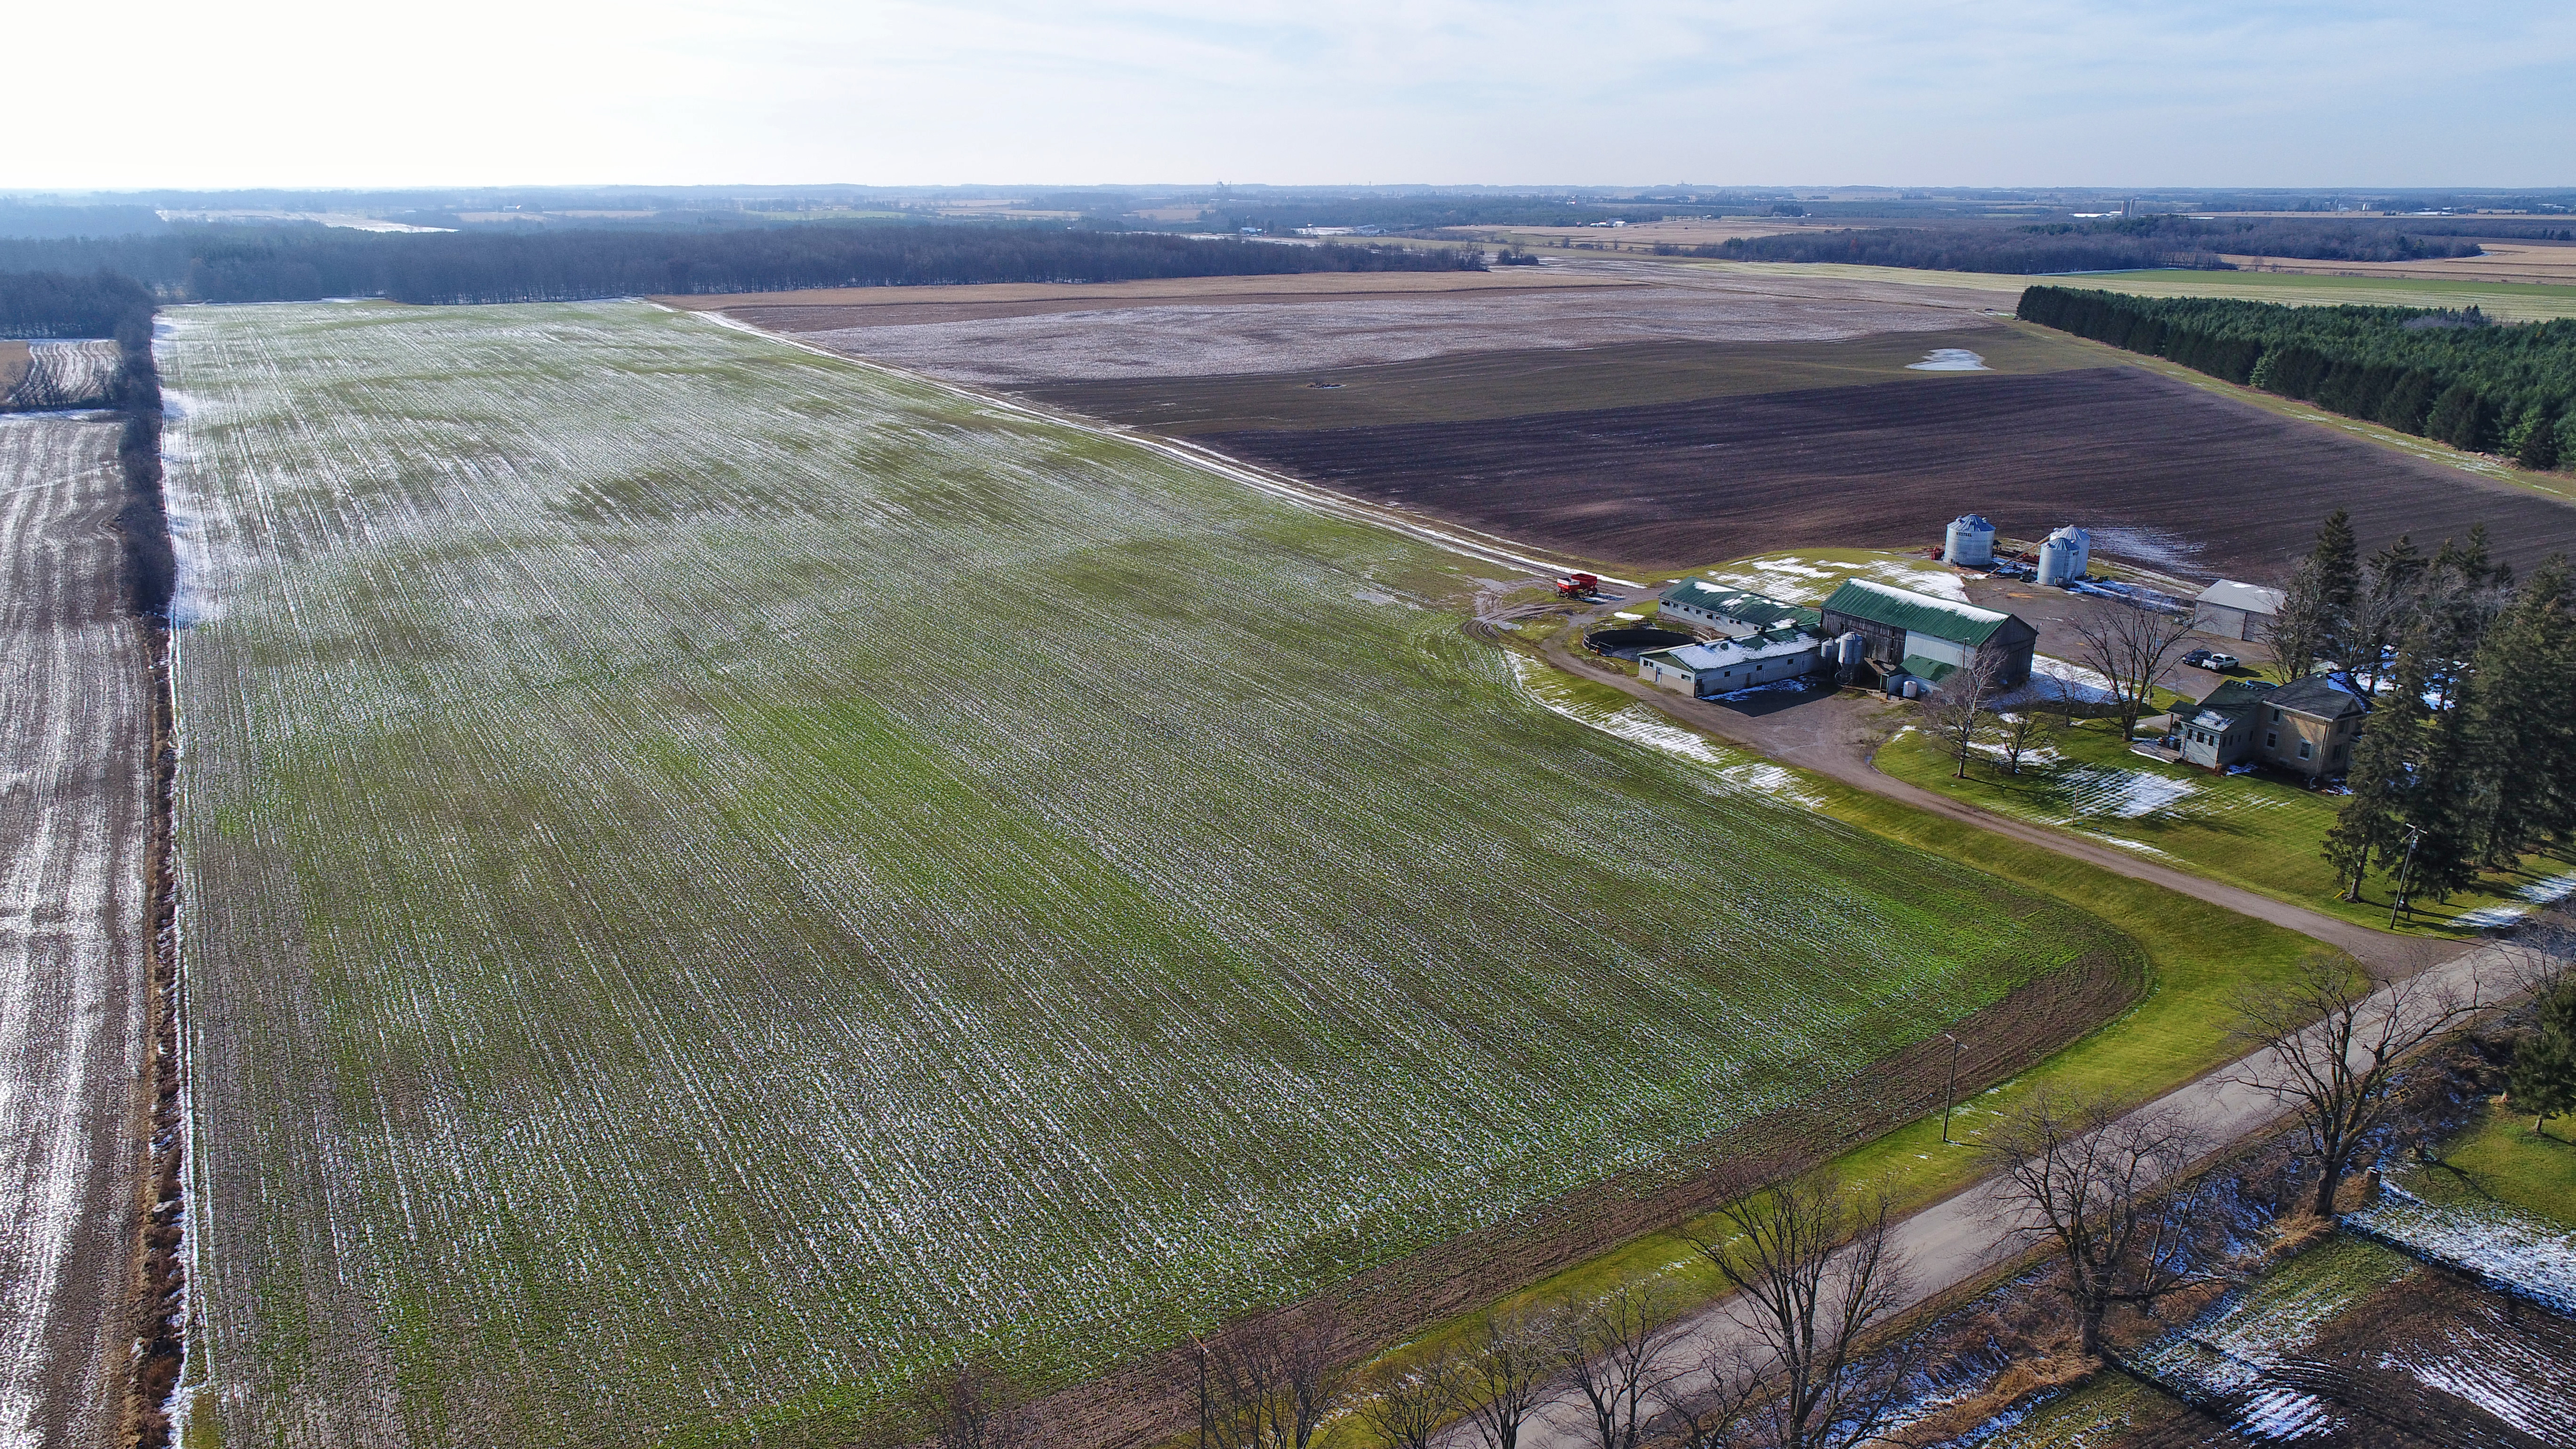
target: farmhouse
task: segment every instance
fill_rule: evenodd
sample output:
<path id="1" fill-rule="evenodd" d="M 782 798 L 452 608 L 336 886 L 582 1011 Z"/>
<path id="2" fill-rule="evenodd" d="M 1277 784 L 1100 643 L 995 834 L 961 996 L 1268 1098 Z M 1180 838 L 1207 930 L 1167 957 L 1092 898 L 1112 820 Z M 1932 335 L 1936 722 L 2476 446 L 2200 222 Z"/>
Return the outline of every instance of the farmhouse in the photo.
<path id="1" fill-rule="evenodd" d="M 2261 763 L 2313 778 L 2342 775 L 2349 769 L 2351 747 L 2370 708 L 2366 700 L 2334 683 L 2328 675 L 2312 675 L 2284 685 L 2262 697 L 2255 711 L 2253 757 Z"/>
<path id="2" fill-rule="evenodd" d="M 1817 610 L 1783 602 L 1753 592 L 1700 579 L 1683 579 L 1672 584 L 1660 596 L 1659 616 L 1712 629 L 1733 639 L 1786 628 L 1817 632 L 1821 618 Z"/>
<path id="3" fill-rule="evenodd" d="M 1822 607 L 1822 629 L 1829 634 L 1858 633 L 1864 638 L 1866 655 L 1882 672 L 1901 669 L 1935 684 L 1975 656 L 1995 660 L 1997 687 L 2010 688 L 2029 679 L 2038 632 L 2017 616 L 1853 578 L 1843 583 Z"/>
<path id="4" fill-rule="evenodd" d="M 2232 680 L 2213 691 L 2179 727 L 2180 751 L 2183 761 L 2215 770 L 2244 761 L 2252 752 L 2258 703 L 2274 691 L 2274 686 L 2264 681 Z"/>
<path id="5" fill-rule="evenodd" d="M 1640 655 L 1640 677 L 1661 688 L 1705 698 L 1721 695 L 1761 684 L 1813 674 L 1822 666 L 1822 640 L 1794 628 L 1703 644 L 1691 644 Z"/>
<path id="6" fill-rule="evenodd" d="M 2265 638 L 2283 606 L 2283 591 L 2222 579 L 2203 590 L 2195 600 L 2192 628 L 2197 632 L 2238 640 L 2259 640 Z"/>

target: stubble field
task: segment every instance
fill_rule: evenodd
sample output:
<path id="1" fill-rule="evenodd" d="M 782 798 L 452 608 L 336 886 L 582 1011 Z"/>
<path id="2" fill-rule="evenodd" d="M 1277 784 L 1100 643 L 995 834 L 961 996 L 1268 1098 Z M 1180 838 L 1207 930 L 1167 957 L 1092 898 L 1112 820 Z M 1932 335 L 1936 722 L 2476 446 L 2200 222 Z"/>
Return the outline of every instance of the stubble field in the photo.
<path id="1" fill-rule="evenodd" d="M 2099 923 L 1934 857 L 1893 850 L 1706 764 L 1607 737 L 1533 699 L 1499 653 L 1461 634 L 1455 564 L 1401 537 L 1303 512 L 1121 443 L 635 303 L 463 310 L 284 305 L 171 313 L 172 490 L 183 555 L 181 869 L 203 1334 L 191 1373 L 228 1444 L 834 1443 L 927 1366 L 973 1351 L 1058 1384 L 1676 1151 L 1928 1035 L 2040 973 L 2122 945 Z"/>
<path id="2" fill-rule="evenodd" d="M 1975 509 L 2008 535 L 2031 540 L 2066 522 L 2134 539 L 2142 563 L 2188 575 L 2274 581 L 2311 545 L 2320 519 L 2346 507 L 2366 550 L 2408 533 L 2427 548 L 2482 521 L 2519 569 L 2553 552 L 2576 552 L 2576 508 L 2524 489 L 2493 483 L 2132 368 L 2112 367 L 1970 373 L 1492 418 L 1201 431 L 1197 441 L 1326 486 L 1621 568 L 1660 570 L 1772 550 L 1813 546 L 1904 547 L 1936 542 L 1947 519 Z M 1217 389 L 1172 379 L 1161 394 L 1186 406 Z M 1110 411 L 1106 415 L 1152 427 L 1158 408 L 1136 404 Z M 1821 351 L 1861 344 L 1809 343 Z"/>
<path id="3" fill-rule="evenodd" d="M 141 1128 L 151 715 L 143 640 L 121 607 L 120 541 L 112 526 L 122 489 L 115 422 L 32 416 L 0 419 L 0 841 L 0 1125 L 0 1446 L 104 1448 L 117 1442 L 128 1351 Z"/>

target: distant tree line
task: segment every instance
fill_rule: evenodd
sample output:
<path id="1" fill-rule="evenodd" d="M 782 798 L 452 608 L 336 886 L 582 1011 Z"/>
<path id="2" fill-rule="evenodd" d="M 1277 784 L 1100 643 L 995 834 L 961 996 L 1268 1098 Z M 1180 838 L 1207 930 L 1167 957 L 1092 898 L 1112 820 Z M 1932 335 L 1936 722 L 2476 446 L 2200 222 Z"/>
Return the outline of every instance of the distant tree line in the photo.
<path id="1" fill-rule="evenodd" d="M 1761 262 L 1827 262 L 1937 270 L 2024 274 L 2164 268 L 2225 269 L 2229 264 L 2205 248 L 2159 237 L 1962 226 L 1815 231 L 1736 239 L 1690 248 L 1658 247 L 1659 252 Z"/>
<path id="2" fill-rule="evenodd" d="M 108 270 L 85 275 L 50 272 L 0 272 L 0 336 L 16 338 L 100 338 L 120 336 L 120 328 L 138 318 L 147 340 L 153 296 L 132 278 Z"/>
<path id="3" fill-rule="evenodd" d="M 2160 215 L 2085 222 L 2055 222 L 2016 226 L 1903 227 L 1803 232 L 1727 241 L 1670 252 L 1748 261 L 1829 262 L 2028 275 L 2147 268 L 2228 269 L 2222 254 L 2339 261 L 2378 262 L 2475 256 L 2482 250 L 2467 234 L 2556 239 L 2565 229 L 2482 226 L 2470 230 L 2457 223 L 2414 225 L 2339 220 L 2215 219 Z"/>
<path id="4" fill-rule="evenodd" d="M 2319 666 L 2335 666 L 2376 704 L 2354 749 L 2344 799 L 2323 850 L 2354 901 L 2373 871 L 2444 900 L 2488 869 L 2512 869 L 2534 847 L 2576 839 L 2576 726 L 2563 707 L 2564 682 L 2576 675 L 2576 603 L 2566 559 L 2553 554 L 2523 581 L 2491 556 L 2483 526 L 2426 556 L 2406 537 L 2361 560 L 2347 514 L 2339 509 L 2324 522 L 2315 547 L 2294 572 L 2270 637 L 2285 676 L 2298 679 Z"/>
<path id="5" fill-rule="evenodd" d="M 2576 458 L 2576 321 L 2494 326 L 2480 312 L 2368 307 L 2305 307 L 2207 298 L 2142 298 L 2089 290 L 2041 286 L 2024 291 L 2017 316 L 2132 351 L 2161 356 L 2211 375 L 2468 450 L 2507 452 L 2526 468 L 2547 469 Z"/>
<path id="6" fill-rule="evenodd" d="M 703 232 L 597 230 L 388 234 L 318 227 L 189 227 L 156 237 L 0 242 L 0 266 L 31 265 L 84 273 L 103 267 L 137 278 L 168 300 L 243 302 L 369 296 L 423 304 L 553 301 L 618 296 L 981 282 L 1082 282 L 1202 276 L 1483 268 L 1481 251 L 1342 245 L 1305 246 L 1034 227 L 886 223 L 722 228 Z"/>

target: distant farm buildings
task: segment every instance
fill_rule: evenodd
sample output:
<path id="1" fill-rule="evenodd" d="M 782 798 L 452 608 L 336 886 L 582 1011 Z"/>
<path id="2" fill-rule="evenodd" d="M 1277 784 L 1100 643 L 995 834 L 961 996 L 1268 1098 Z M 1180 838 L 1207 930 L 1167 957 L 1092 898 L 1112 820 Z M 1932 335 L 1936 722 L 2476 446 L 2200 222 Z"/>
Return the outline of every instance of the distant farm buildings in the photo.
<path id="1" fill-rule="evenodd" d="M 2038 631 L 2015 615 L 1853 578 L 1843 583 L 1822 607 L 1822 627 L 1829 634 L 1857 633 L 1862 638 L 1865 657 L 1883 673 L 1901 671 L 1935 684 L 1979 656 L 1995 662 L 1994 686 L 2009 689 L 2030 679 Z"/>
<path id="2" fill-rule="evenodd" d="M 2194 601 L 2193 630 L 2234 640 L 2259 640 L 2266 637 L 2284 605 L 2285 594 L 2279 590 L 2222 579 L 2203 590 Z"/>

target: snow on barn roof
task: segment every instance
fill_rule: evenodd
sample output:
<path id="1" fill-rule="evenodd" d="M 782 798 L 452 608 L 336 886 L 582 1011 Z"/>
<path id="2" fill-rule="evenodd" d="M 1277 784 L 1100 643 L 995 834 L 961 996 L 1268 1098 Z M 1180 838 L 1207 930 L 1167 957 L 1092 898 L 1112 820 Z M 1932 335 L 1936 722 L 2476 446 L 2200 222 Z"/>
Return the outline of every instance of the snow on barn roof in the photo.
<path id="1" fill-rule="evenodd" d="M 1660 595 L 1660 601 L 1704 610 L 1758 629 L 1815 628 L 1821 617 L 1815 609 L 1788 603 L 1738 587 L 1695 578 L 1677 581 Z"/>
<path id="2" fill-rule="evenodd" d="M 1673 667 L 1698 672 L 1740 665 L 1815 650 L 1819 641 L 1792 631 L 1752 636 L 1745 639 L 1686 645 L 1651 652 L 1640 657 L 1665 660 Z"/>
<path id="3" fill-rule="evenodd" d="M 2277 616 L 2284 602 L 2284 591 L 2223 579 L 2209 585 L 2199 594 L 2196 601 L 2250 613 Z"/>
<path id="4" fill-rule="evenodd" d="M 1827 614 L 1842 614 L 1968 646 L 1982 646 L 2008 624 L 2018 622 L 2013 615 L 1858 579 L 1846 580 L 1822 606 Z"/>

